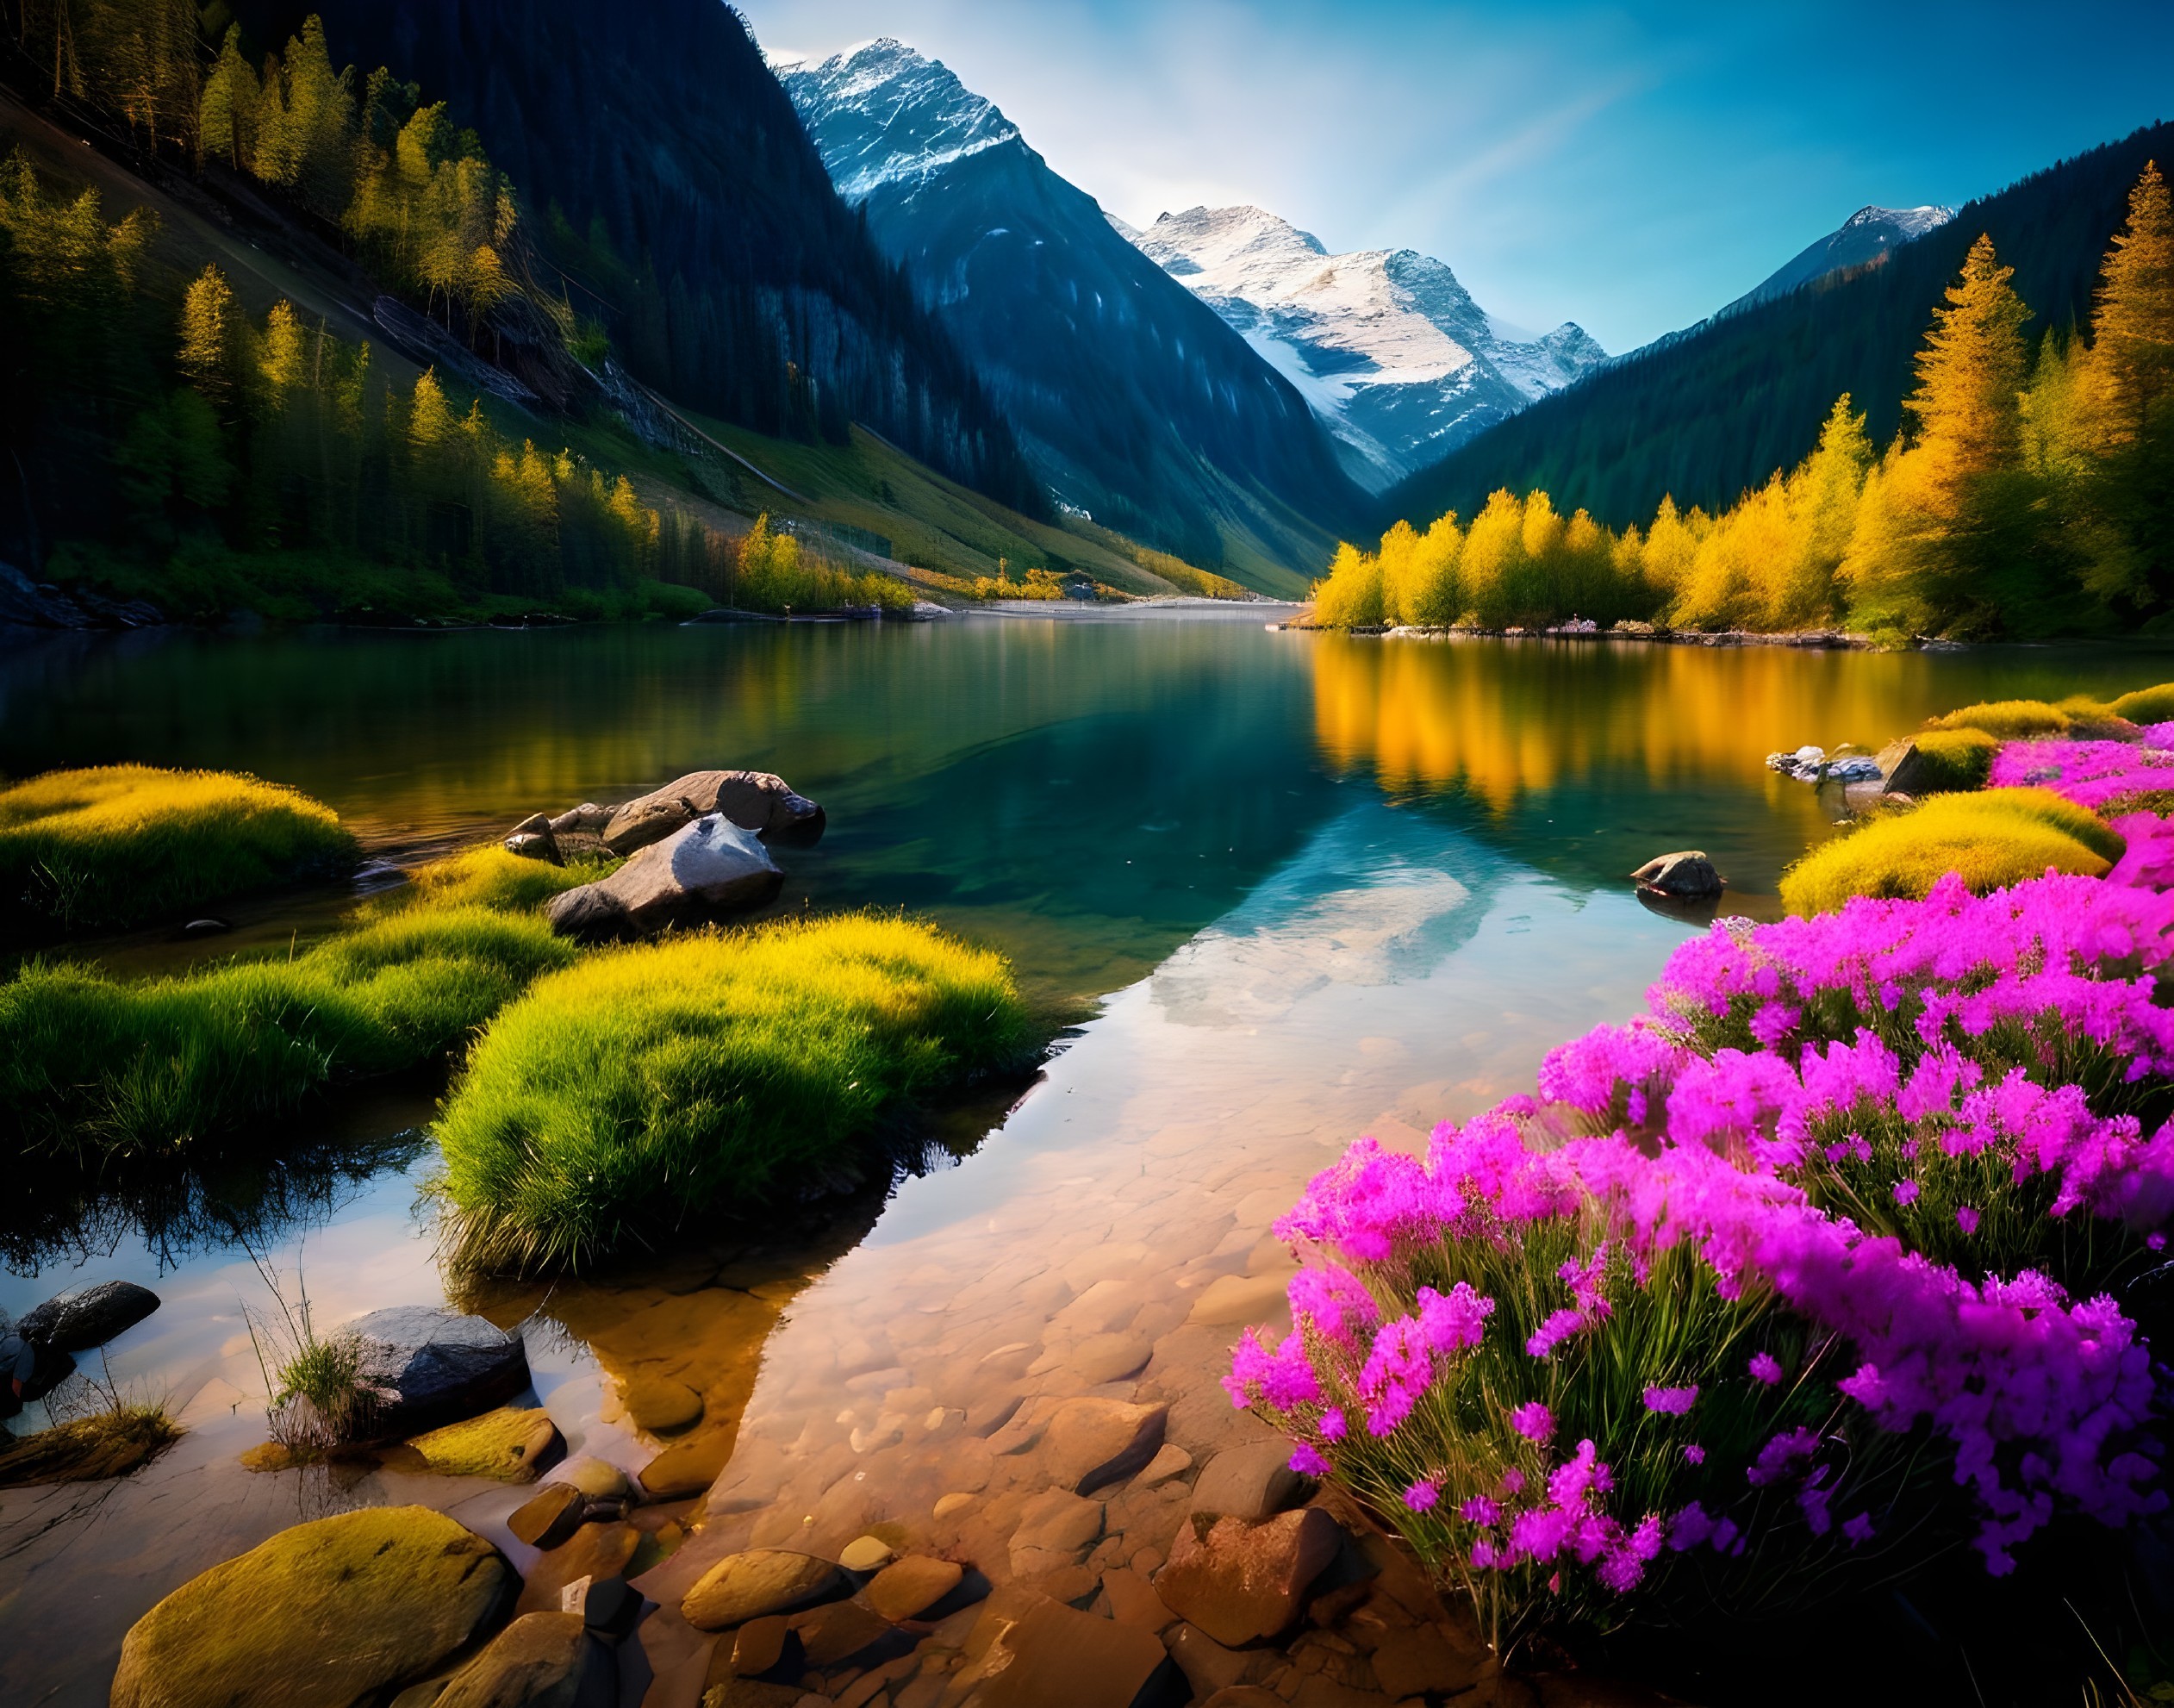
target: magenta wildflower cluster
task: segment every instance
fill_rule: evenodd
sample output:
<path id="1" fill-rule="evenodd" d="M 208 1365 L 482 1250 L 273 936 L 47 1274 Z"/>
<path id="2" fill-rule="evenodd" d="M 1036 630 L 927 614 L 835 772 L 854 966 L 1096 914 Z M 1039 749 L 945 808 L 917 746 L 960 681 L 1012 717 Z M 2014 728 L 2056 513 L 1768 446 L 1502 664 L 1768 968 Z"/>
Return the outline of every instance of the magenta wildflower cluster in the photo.
<path id="1" fill-rule="evenodd" d="M 1602 1605 L 1682 1564 L 1713 1581 L 1731 1569 L 1972 1537 L 1990 1571 L 2009 1570 L 2015 1547 L 2065 1511 L 2117 1525 L 2161 1507 L 2151 1350 L 2121 1300 L 2129 1282 L 2156 1266 L 2174 1205 L 2174 1014 L 2160 987 L 2174 974 L 2174 902 L 2147 867 L 2134 882 L 2052 876 L 1977 898 L 1951 875 L 1922 901 L 1855 900 L 1839 913 L 1759 926 L 1726 920 L 1673 956 L 1642 1015 L 1556 1049 L 1529 1096 L 1435 1132 L 1423 1158 L 1358 1142 L 1277 1225 L 1307 1261 L 1290 1287 L 1293 1332 L 1245 1337 L 1226 1387 L 1290 1432 L 1299 1470 L 1335 1474 L 1399 1521 L 1420 1550 L 1475 1594 L 1528 1607 L 1573 1593 Z M 2174 764 L 2119 743 L 2024 743 L 2003 751 L 1995 777 L 2083 789 Z"/>

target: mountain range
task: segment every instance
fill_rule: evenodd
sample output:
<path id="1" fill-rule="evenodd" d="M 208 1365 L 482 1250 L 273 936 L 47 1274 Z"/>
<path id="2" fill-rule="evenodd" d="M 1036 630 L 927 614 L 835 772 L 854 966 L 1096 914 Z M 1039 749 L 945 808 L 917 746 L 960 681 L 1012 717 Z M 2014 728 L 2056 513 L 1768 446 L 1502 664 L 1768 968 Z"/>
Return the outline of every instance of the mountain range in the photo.
<path id="1" fill-rule="evenodd" d="M 1540 338 L 1510 327 L 1481 309 L 1446 264 L 1407 248 L 1331 254 L 1316 237 L 1255 206 L 1165 213 L 1143 232 L 1112 218 L 1113 226 L 1212 308 L 1305 396 L 1347 449 L 1347 465 L 1362 483 L 1377 490 L 1419 469 L 1535 401 L 1573 383 L 1607 361 L 1606 352 L 1576 324 L 1568 322 Z"/>
<path id="2" fill-rule="evenodd" d="M 1901 427 L 1917 349 L 1974 239 L 1986 234 L 2035 318 L 2025 333 L 2032 340 L 2089 321 L 2101 257 L 2125 216 L 2129 190 L 2147 161 L 2174 151 L 2174 124 L 2160 123 L 2041 171 L 1940 220 L 1938 209 L 1857 216 L 1722 315 L 1633 352 L 1564 392 L 1540 402 L 1384 495 L 1383 515 L 1423 523 L 1450 509 L 1470 516 L 1498 489 L 1548 490 L 1561 510 L 1583 508 L 1611 526 L 1645 525 L 1665 495 L 1682 507 L 1722 508 L 1810 452 L 1836 397 L 1848 393 L 1876 444 L 1888 444 Z M 1898 219 L 1923 228 L 1905 241 L 1894 240 Z M 1834 256 L 1862 258 L 1803 276 Z"/>
<path id="3" fill-rule="evenodd" d="M 1055 172 L 996 106 L 965 88 L 944 65 L 885 39 L 815 63 L 776 66 L 840 194 L 860 210 L 881 251 L 903 267 L 919 300 L 950 333 L 1014 427 L 1034 471 L 1062 505 L 1204 565 L 1268 587 L 1295 592 L 1341 534 L 1359 525 L 1367 506 L 1306 398 L 1210 308 L 1112 228 L 1093 198 Z"/>
<path id="4" fill-rule="evenodd" d="M 1844 271 L 1882 265 L 1894 251 L 1929 234 L 1954 219 L 1956 209 L 1940 204 L 1903 209 L 1869 206 L 1860 209 L 1835 231 L 1812 243 L 1750 291 L 1733 301 L 1719 312 L 1725 315 L 1780 298 L 1807 284 Z"/>
<path id="5" fill-rule="evenodd" d="M 275 46 L 318 13 L 341 63 L 383 66 L 445 102 L 453 123 L 471 128 L 529 208 L 528 237 L 581 315 L 601 322 L 628 369 L 681 403 L 769 434 L 841 443 L 858 421 L 938 470 L 1030 514 L 1047 514 L 1047 500 L 975 373 L 832 188 L 822 162 L 737 13 L 713 0 L 644 0 L 633 28 L 608 27 L 589 0 L 234 0 L 232 9 L 257 52 Z"/>

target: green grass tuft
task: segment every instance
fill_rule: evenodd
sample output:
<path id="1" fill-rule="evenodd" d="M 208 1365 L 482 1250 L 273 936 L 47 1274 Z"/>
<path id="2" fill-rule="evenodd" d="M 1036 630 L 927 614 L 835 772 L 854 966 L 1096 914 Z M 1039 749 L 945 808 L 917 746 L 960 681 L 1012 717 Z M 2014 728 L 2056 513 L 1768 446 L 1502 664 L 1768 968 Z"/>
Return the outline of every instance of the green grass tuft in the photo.
<path id="1" fill-rule="evenodd" d="M 377 918 L 423 906 L 440 907 L 474 906 L 513 912 L 533 911 L 562 892 L 609 875 L 622 862 L 611 858 L 572 861 L 564 867 L 512 854 L 498 845 L 482 845 L 427 863 L 409 872 L 409 883 L 371 903 L 359 917 Z"/>
<path id="2" fill-rule="evenodd" d="M 2059 734 L 2067 732 L 2072 720 L 2071 710 L 2042 701 L 2021 699 L 1975 704 L 1950 712 L 1928 722 L 1928 728 L 1937 731 L 1980 731 L 2002 741 Z"/>
<path id="3" fill-rule="evenodd" d="M 182 1154 L 204 1141 L 294 1108 L 308 1094 L 337 1080 L 396 1071 L 444 1056 L 540 973 L 568 966 L 577 951 L 539 919 L 474 907 L 411 909 L 331 939 L 290 961 L 238 962 L 182 976 L 125 985 L 86 968 L 31 962 L 0 988 L 0 1147 L 97 1155 Z"/>
<path id="4" fill-rule="evenodd" d="M 0 907 L 18 902 L 73 927 L 133 925 L 352 863 L 356 845 L 331 808 L 296 791 L 238 774 L 123 765 L 49 773 L 0 790 Z"/>
<path id="5" fill-rule="evenodd" d="M 890 1105 L 1018 1057 L 1029 1039 L 1027 1014 L 1003 958 L 900 919 L 858 914 L 599 953 L 539 984 L 491 1023 L 438 1122 L 451 1249 L 461 1266 L 483 1272 L 570 1268 L 594 1262 L 657 1228 L 709 1210 L 753 1207 L 843 1156 Z"/>
<path id="6" fill-rule="evenodd" d="M 2042 875 L 2047 870 L 2102 876 L 2123 853 L 2124 840 L 2097 815 L 2043 789 L 2005 789 L 1934 797 L 1912 808 L 1883 813 L 1816 848 L 1781 878 L 1780 897 L 1791 913 L 1810 914 L 1837 910 L 1853 896 L 1921 899 L 1950 870 L 1959 874 L 1975 895 Z"/>

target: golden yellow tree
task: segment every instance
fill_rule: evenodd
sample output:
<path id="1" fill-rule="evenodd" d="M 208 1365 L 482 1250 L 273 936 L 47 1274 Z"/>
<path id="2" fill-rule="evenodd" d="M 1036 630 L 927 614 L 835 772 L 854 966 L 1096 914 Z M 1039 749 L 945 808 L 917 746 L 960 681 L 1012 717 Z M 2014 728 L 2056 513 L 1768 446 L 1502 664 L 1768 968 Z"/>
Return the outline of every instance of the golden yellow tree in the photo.
<path id="1" fill-rule="evenodd" d="M 240 26 L 230 25 L 219 55 L 205 80 L 199 109 L 198 145 L 203 157 L 219 159 L 237 170 L 248 170 L 253 157 L 261 90 L 256 72 L 241 53 Z"/>
<path id="2" fill-rule="evenodd" d="M 2028 351 L 2021 333 L 2031 313 L 2009 284 L 2015 269 L 2000 264 L 1989 235 L 1982 234 L 1972 246 L 1958 282 L 1948 288 L 1916 361 L 1917 386 L 1903 404 L 1918 425 L 1917 449 L 1926 456 L 1925 472 L 1934 490 L 1955 496 L 1955 483 L 1977 474 L 2015 465 L 2021 447 L 2020 399 L 2028 371 Z"/>
<path id="3" fill-rule="evenodd" d="M 240 328 L 235 296 L 218 266 L 209 264 L 185 290 L 181 317 L 181 342 L 178 363 L 191 385 L 217 408 L 232 406 L 238 360 L 238 335 Z"/>
<path id="4" fill-rule="evenodd" d="M 2165 182 L 2153 161 L 2147 165 L 2130 195 L 2127 219 L 2103 263 L 2092 323 L 2093 340 L 2088 371 L 2091 408 L 2099 438 L 2106 444 L 2132 444 L 2144 433 L 2158 408 L 2174 396 L 2174 205 Z"/>

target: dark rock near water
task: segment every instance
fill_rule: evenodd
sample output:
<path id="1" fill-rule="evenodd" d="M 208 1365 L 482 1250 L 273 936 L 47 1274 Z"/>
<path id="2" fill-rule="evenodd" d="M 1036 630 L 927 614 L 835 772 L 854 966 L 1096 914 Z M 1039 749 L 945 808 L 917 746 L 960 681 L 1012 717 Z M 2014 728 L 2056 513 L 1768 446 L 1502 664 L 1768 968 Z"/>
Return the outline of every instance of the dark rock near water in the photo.
<path id="1" fill-rule="evenodd" d="M 660 840 L 682 827 L 712 813 L 722 813 L 730 822 L 767 840 L 807 845 L 819 839 L 827 822 L 823 807 L 799 795 L 776 775 L 740 770 L 713 770 L 689 774 L 617 808 L 601 834 L 608 851 L 625 855 Z"/>
<path id="2" fill-rule="evenodd" d="M 594 803 L 584 803 L 550 820 L 549 826 L 555 835 L 577 834 L 601 838 L 615 809 Z"/>
<path id="3" fill-rule="evenodd" d="M 1195 1482 L 1189 1503 L 1189 1512 L 1235 1517 L 1253 1524 L 1263 1521 L 1294 1502 L 1305 1481 L 1289 1467 L 1290 1446 L 1280 1438 L 1226 1449 L 1210 1460 Z"/>
<path id="4" fill-rule="evenodd" d="M 1002 1666 L 981 1689 L 978 1699 L 987 1708 L 1132 1708 L 1160 1673 L 1175 1672 L 1161 1642 L 1151 1633 L 1044 1599 L 1001 1633 L 992 1649 L 1008 1651 L 1008 1661 L 992 1654 Z M 1182 1700 L 1186 1692 L 1180 1684 L 1171 1699 Z"/>
<path id="5" fill-rule="evenodd" d="M 543 1611 L 526 1614 L 514 1620 L 457 1674 L 435 1699 L 435 1708 L 576 1708 L 583 1699 L 583 1673 L 592 1667 L 612 1674 L 608 1701 L 616 1701 L 616 1667 L 610 1652 L 588 1636 L 581 1616 L 568 1612 Z"/>
<path id="6" fill-rule="evenodd" d="M 548 1484 L 510 1515 L 507 1521 L 508 1531 L 518 1540 L 545 1551 L 555 1548 L 569 1539 L 583 1522 L 587 1499 L 581 1490 L 569 1483 L 557 1482 Z"/>
<path id="7" fill-rule="evenodd" d="M 111 1281 L 56 1296 L 28 1312 L 14 1326 L 27 1340 L 65 1352 L 80 1351 L 104 1344 L 158 1310 L 161 1300 L 149 1289 L 125 1281 Z"/>
<path id="8" fill-rule="evenodd" d="M 558 932 L 585 941 L 620 940 L 763 905 L 776 898 L 784 876 L 756 836 L 719 813 L 711 813 L 638 851 L 610 876 L 564 893 L 547 904 L 545 915 Z"/>
<path id="9" fill-rule="evenodd" d="M 1685 851 L 1657 857 L 1630 875 L 1643 888 L 1681 900 L 1704 900 L 1719 896 L 1726 883 L 1703 851 Z"/>
<path id="10" fill-rule="evenodd" d="M 115 600 L 86 589 L 65 590 L 51 583 L 37 583 L 12 565 L 0 562 L 0 626 L 69 630 L 130 629 L 159 626 L 166 620 L 163 614 L 147 602 Z"/>
<path id="11" fill-rule="evenodd" d="M 1292 1624 L 1305 1605 L 1306 1593 L 1338 1552 L 1342 1531 L 1327 1512 L 1317 1507 L 1282 1514 L 1262 1524 L 1250 1524 L 1238 1518 L 1194 1514 L 1180 1527 L 1167 1563 L 1155 1577 L 1155 1587 L 1170 1610 L 1221 1643 L 1232 1648 L 1275 1636 Z"/>
<path id="12" fill-rule="evenodd" d="M 529 1374 L 524 1342 L 481 1318 L 429 1307 L 402 1306 L 374 1312 L 352 1325 L 360 1348 L 358 1381 L 371 1396 L 369 1431 L 374 1438 L 402 1437 L 490 1409 L 513 1398 L 528 1386 Z"/>
<path id="13" fill-rule="evenodd" d="M 550 820 L 538 812 L 514 826 L 504 839 L 503 845 L 508 852 L 520 857 L 542 860 L 555 865 L 564 864 Z"/>

